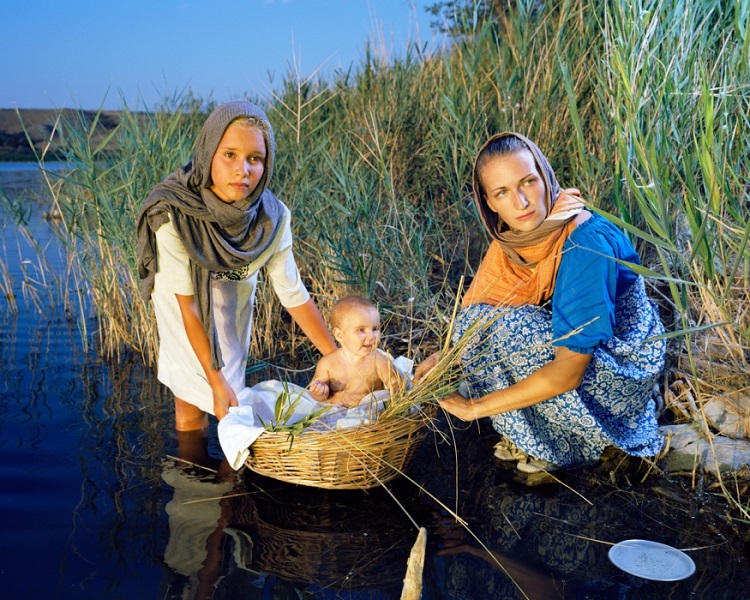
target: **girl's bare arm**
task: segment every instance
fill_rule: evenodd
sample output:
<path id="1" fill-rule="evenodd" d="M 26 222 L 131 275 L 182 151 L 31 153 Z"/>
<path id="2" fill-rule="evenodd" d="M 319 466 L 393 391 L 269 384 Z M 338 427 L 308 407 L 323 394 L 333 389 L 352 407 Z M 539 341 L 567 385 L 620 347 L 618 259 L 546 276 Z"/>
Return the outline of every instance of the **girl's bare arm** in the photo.
<path id="1" fill-rule="evenodd" d="M 299 306 L 286 309 L 305 334 L 320 352 L 324 355 L 336 350 L 336 344 L 323 318 L 311 297 L 307 302 Z"/>

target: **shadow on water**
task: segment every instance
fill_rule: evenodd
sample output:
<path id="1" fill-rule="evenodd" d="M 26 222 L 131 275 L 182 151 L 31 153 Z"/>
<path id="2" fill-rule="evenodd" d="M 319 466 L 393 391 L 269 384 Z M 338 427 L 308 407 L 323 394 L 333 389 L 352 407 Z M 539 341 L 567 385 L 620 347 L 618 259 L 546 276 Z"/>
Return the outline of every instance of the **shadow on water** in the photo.
<path id="1" fill-rule="evenodd" d="M 455 438 L 429 435 L 418 452 L 409 479 L 402 478 L 370 491 L 330 491 L 291 485 L 248 472 L 209 471 L 196 465 L 221 466 L 214 424 L 204 439 L 176 438 L 170 396 L 138 360 L 103 361 L 93 339 L 85 352 L 75 323 L 53 305 L 41 312 L 21 301 L 17 316 L 4 316 L 0 326 L 0 555 L 0 584 L 4 598 L 310 598 L 399 599 L 408 554 L 418 534 L 414 522 L 428 531 L 424 599 L 544 598 L 742 598 L 748 593 L 748 523 L 733 521 L 722 498 L 686 481 L 648 472 L 647 464 L 613 454 L 599 466 L 560 473 L 558 479 L 537 485 L 491 455 L 496 436 L 486 422 L 453 430 Z M 622 572 L 607 559 L 610 545 L 629 538 L 649 539 L 685 549 L 697 565 L 695 575 L 678 582 L 648 581 Z M 457 512 L 468 523 L 469 533 L 433 497 Z M 15 248 L 15 229 L 4 228 L 5 248 Z M 443 433 L 451 429 L 442 416 L 435 425 Z M 14 266 L 11 270 L 19 286 L 23 273 Z M 34 236 L 45 240 L 43 221 Z M 253 383 L 267 375 L 255 370 Z"/>

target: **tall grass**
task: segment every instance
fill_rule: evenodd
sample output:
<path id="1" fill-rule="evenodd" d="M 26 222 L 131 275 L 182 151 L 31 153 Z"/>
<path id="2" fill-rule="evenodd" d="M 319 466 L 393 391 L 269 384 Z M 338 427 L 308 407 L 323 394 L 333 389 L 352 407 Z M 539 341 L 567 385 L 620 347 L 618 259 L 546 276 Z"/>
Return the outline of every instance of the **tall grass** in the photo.
<path id="1" fill-rule="evenodd" d="M 653 241 L 659 268 L 670 279 L 669 290 L 682 329 L 709 323 L 727 323 L 704 335 L 721 341 L 721 354 L 729 353 L 738 367 L 747 368 L 750 327 L 748 316 L 748 183 L 750 83 L 746 24 L 750 11 L 746 2 L 727 3 L 654 0 L 643 2 L 608 4 L 602 16 L 605 60 L 596 65 L 595 113 L 616 152 L 601 153 L 606 146 L 599 146 L 597 163 L 614 158 L 611 176 L 612 209 L 630 225 L 633 236 Z M 591 180 L 601 175 L 587 169 L 581 159 L 582 176 Z"/>
<path id="2" fill-rule="evenodd" d="M 675 355 L 685 353 L 695 375 L 702 355 L 714 366 L 729 354 L 734 372 L 746 373 L 749 349 L 750 79 L 749 4 L 743 0 L 645 0 L 598 3 L 573 0 L 540 3 L 523 0 L 496 20 L 453 39 L 449 49 L 427 53 L 415 44 L 390 61 L 368 48 L 359 64 L 326 80 L 292 71 L 262 103 L 275 127 L 278 148 L 273 190 L 293 211 L 296 253 L 305 280 L 324 313 L 339 296 L 356 290 L 375 299 L 388 317 L 386 344 L 417 356 L 440 344 L 463 275 L 471 276 L 487 244 L 471 200 L 471 171 L 474 153 L 490 134 L 510 128 L 535 139 L 554 165 L 562 185 L 579 187 L 592 208 L 607 213 L 627 230 L 653 274 L 651 290 L 662 306 L 668 330 L 685 334 L 672 339 Z M 63 219 L 62 232 L 95 304 L 105 347 L 112 353 L 131 348 L 152 362 L 155 353 L 153 317 L 139 299 L 135 274 L 135 214 L 150 187 L 189 157 L 196 132 L 210 106 L 191 96 L 166 99 L 164 105 L 146 113 L 126 109 L 112 139 L 94 143 L 97 123 L 65 122 L 59 152 L 76 167 L 53 187 Z M 311 347 L 287 322 L 270 286 L 260 285 L 252 355 L 271 362 L 286 354 L 315 360 Z"/>
<path id="3" fill-rule="evenodd" d="M 20 200 L 6 194 L 0 190 L 0 205 L 4 213 L 0 219 L 0 230 L 13 225 L 17 230 L 12 248 L 8 246 L 8 239 L 4 237 L 0 250 L 0 291 L 5 297 L 6 311 L 15 316 L 19 311 L 16 289 L 20 288 L 24 302 L 39 314 L 48 316 L 57 309 L 62 309 L 64 314 L 71 314 L 71 300 L 76 301 L 78 296 L 69 293 L 69 285 L 68 272 L 59 273 L 51 266 L 53 261 L 51 254 L 54 252 L 49 243 L 38 239 L 31 230 L 32 213 L 42 210 L 41 199 L 29 194 Z M 21 277 L 20 287 L 15 280 L 16 276 Z"/>
<path id="4" fill-rule="evenodd" d="M 139 288 L 136 263 L 136 242 L 133 232 L 139 208 L 150 188 L 177 165 L 188 161 L 191 143 L 203 118 L 202 102 L 188 95 L 164 100 L 163 106 L 152 112 L 122 111 L 120 124 L 104 136 L 101 131 L 100 112 L 91 120 L 83 113 L 58 123 L 59 137 L 47 147 L 55 149 L 55 159 L 68 163 L 71 169 L 61 174 L 44 170 L 53 200 L 53 210 L 58 218 L 56 228 L 67 252 L 70 274 L 80 298 L 88 297 L 94 306 L 98 320 L 98 336 L 105 355 L 116 356 L 125 349 L 142 354 L 149 363 L 156 354 L 156 336 L 151 312 L 138 297 Z M 80 300 L 80 324 L 87 322 L 82 310 L 88 303 Z M 44 169 L 47 151 L 37 158 Z M 111 150 L 116 140 L 116 151 Z"/>

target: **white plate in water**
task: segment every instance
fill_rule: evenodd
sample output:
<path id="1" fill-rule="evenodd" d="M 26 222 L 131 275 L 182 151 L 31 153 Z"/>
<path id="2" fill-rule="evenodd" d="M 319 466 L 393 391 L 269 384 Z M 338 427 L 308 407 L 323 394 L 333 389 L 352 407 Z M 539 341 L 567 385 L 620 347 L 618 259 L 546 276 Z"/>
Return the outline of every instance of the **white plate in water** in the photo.
<path id="1" fill-rule="evenodd" d="M 661 543 L 645 540 L 634 539 L 620 542 L 611 547 L 608 554 L 609 558 L 614 565 L 628 573 L 646 579 L 660 581 L 676 581 L 684 579 L 692 575 L 695 571 L 695 564 L 689 556 L 680 550 Z"/>

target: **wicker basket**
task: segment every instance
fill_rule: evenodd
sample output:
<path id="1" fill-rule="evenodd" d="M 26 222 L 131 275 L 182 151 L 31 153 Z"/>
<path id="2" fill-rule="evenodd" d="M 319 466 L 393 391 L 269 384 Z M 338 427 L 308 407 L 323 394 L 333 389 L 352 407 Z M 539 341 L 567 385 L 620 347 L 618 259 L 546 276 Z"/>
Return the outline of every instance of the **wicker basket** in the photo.
<path id="1" fill-rule="evenodd" d="M 397 477 L 409 468 L 415 452 L 427 432 L 427 426 L 435 414 L 434 406 L 428 409 L 381 420 L 371 424 L 339 430 L 323 431 L 307 430 L 296 436 L 290 448 L 289 433 L 264 431 L 249 448 L 250 454 L 246 461 L 248 468 L 260 474 L 291 483 L 327 489 L 368 489 L 385 483 Z"/>

